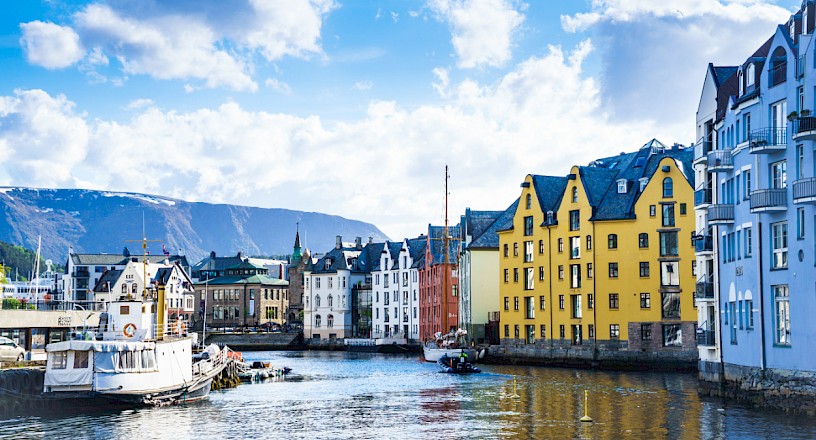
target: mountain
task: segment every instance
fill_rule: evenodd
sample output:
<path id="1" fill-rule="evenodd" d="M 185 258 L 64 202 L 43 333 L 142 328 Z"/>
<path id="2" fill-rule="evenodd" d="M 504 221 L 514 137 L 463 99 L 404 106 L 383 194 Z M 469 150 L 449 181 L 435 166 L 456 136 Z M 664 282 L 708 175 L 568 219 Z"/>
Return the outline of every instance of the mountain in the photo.
<path id="1" fill-rule="evenodd" d="M 16 279 L 19 276 L 21 280 L 28 281 L 34 271 L 36 262 L 36 252 L 23 247 L 0 241 L 0 263 L 2 263 L 7 277 L 12 280 Z M 40 267 L 42 271 L 46 269 L 45 260 L 41 257 L 40 260 Z"/>
<path id="2" fill-rule="evenodd" d="M 388 239 L 375 225 L 328 214 L 283 209 L 191 202 L 154 195 L 74 189 L 44 189 L 0 187 L 0 240 L 29 248 L 36 248 L 38 236 L 42 236 L 42 255 L 58 264 L 64 264 L 70 247 L 77 253 L 121 253 L 126 246 L 132 254 L 141 254 L 141 244 L 130 240 L 140 240 L 144 235 L 150 240 L 160 241 L 147 243 L 150 254 L 161 254 L 163 244 L 170 253 L 184 253 L 193 264 L 214 250 L 218 255 L 232 255 L 240 251 L 248 255 L 286 255 L 292 252 L 297 222 L 300 226 L 301 244 L 314 252 L 325 252 L 334 247 L 338 234 L 347 242 L 361 236 L 365 242 L 370 237 L 377 241 Z"/>

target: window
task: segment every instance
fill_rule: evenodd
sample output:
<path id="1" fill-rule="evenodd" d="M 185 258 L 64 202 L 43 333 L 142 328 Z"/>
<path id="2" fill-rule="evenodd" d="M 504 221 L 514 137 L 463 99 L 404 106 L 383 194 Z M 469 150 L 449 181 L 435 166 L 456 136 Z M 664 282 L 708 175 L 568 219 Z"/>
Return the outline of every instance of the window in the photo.
<path id="1" fill-rule="evenodd" d="M 572 187 L 572 197 L 571 199 L 572 203 L 577 203 L 578 199 L 578 191 L 577 187 Z"/>
<path id="2" fill-rule="evenodd" d="M 565 324 L 564 326 L 563 324 L 559 326 L 559 337 L 562 339 L 566 338 L 565 337 Z"/>
<path id="3" fill-rule="evenodd" d="M 509 269 L 504 269 L 504 283 L 508 283 L 509 281 Z"/>
<path id="4" fill-rule="evenodd" d="M 789 300 L 788 285 L 773 285 L 772 289 L 774 301 L 775 331 L 775 343 L 781 345 L 791 345 L 790 337 L 791 331 L 790 323 Z"/>
<path id="5" fill-rule="evenodd" d="M 571 299 L 572 317 L 578 319 L 582 318 L 581 295 L 571 295 Z"/>
<path id="6" fill-rule="evenodd" d="M 652 338 L 652 324 L 641 324 L 641 331 L 640 329 L 641 336 L 641 340 L 651 340 Z"/>
<path id="7" fill-rule="evenodd" d="M 749 227 L 744 229 L 744 236 L 745 244 L 744 242 L 745 257 L 747 258 L 752 256 L 752 229 L 753 228 Z"/>
<path id="8" fill-rule="evenodd" d="M 620 337 L 620 328 L 619 324 L 610 324 L 610 339 L 614 340 L 618 340 Z"/>
<path id="9" fill-rule="evenodd" d="M 516 296 L 514 298 L 514 310 L 517 311 L 519 310 L 519 298 L 520 297 Z"/>
<path id="10" fill-rule="evenodd" d="M 528 344 L 532 344 L 534 343 L 535 335 L 535 326 L 533 325 L 525 325 L 526 343 Z"/>
<path id="11" fill-rule="evenodd" d="M 570 237 L 570 259 L 576 259 L 580 258 L 580 237 Z"/>
<path id="12" fill-rule="evenodd" d="M 666 177 L 663 181 L 663 198 L 672 198 L 673 196 L 673 183 L 671 178 L 670 177 Z"/>
<path id="13" fill-rule="evenodd" d="M 661 292 L 662 302 L 662 318 L 675 319 L 680 319 L 680 293 L 672 292 Z"/>
<path id="14" fill-rule="evenodd" d="M 504 334 L 505 338 L 509 338 L 510 334 L 509 330 L 509 326 L 510 325 L 506 324 L 504 326 Z"/>
<path id="15" fill-rule="evenodd" d="M 564 310 L 565 306 L 565 299 L 564 295 L 559 295 L 559 308 L 560 310 Z"/>
<path id="16" fill-rule="evenodd" d="M 801 240 L 804 239 L 805 233 L 805 213 L 804 208 L 799 207 L 801 208 L 797 208 L 797 239 Z"/>
<path id="17" fill-rule="evenodd" d="M 539 249 L 538 253 L 541 255 L 542 254 L 544 254 L 544 242 L 543 240 L 539 240 L 539 245 L 538 243 Z"/>
<path id="18" fill-rule="evenodd" d="M 533 242 L 531 241 L 527 241 L 524 243 L 525 247 L 524 262 L 532 262 L 533 260 Z"/>
<path id="19" fill-rule="evenodd" d="M 508 244 L 504 244 L 503 247 L 503 255 L 506 259 L 509 255 L 509 246 Z"/>
<path id="20" fill-rule="evenodd" d="M 534 286 L 534 271 L 532 267 L 528 268 L 524 268 L 525 274 L 525 290 L 533 290 Z"/>
<path id="21" fill-rule="evenodd" d="M 546 325 L 542 324 L 540 326 L 540 337 L 543 339 L 547 338 L 546 337 Z"/>
<path id="22" fill-rule="evenodd" d="M 558 278 L 559 280 L 563 280 L 564 278 L 564 267 L 563 265 L 559 265 L 558 268 Z"/>
<path id="23" fill-rule="evenodd" d="M 618 263 L 614 262 L 613 263 L 609 263 L 609 278 L 618 278 Z"/>
<path id="24" fill-rule="evenodd" d="M 587 306 L 588 309 L 594 309 L 594 294 L 588 294 L 587 297 L 588 297 Z"/>
<path id="25" fill-rule="evenodd" d="M 532 236 L 533 234 L 533 217 L 531 216 L 526 216 L 528 217 L 524 217 L 524 236 Z"/>
<path id="26" fill-rule="evenodd" d="M 649 213 L 650 217 L 655 217 L 656 215 L 656 205 L 650 205 L 649 208 Z"/>
<path id="27" fill-rule="evenodd" d="M 504 309 L 505 311 L 509 311 L 509 297 L 504 296 Z"/>
<path id="28" fill-rule="evenodd" d="M 571 288 L 581 288 L 581 264 L 574 264 L 570 265 L 571 271 Z"/>
<path id="29" fill-rule="evenodd" d="M 627 191 L 627 181 L 624 179 L 619 179 L 617 182 L 617 193 L 621 194 L 625 194 Z"/>
<path id="30" fill-rule="evenodd" d="M 746 329 L 750 330 L 754 328 L 753 309 L 753 303 L 752 299 L 745 299 L 746 325 Z"/>
<path id="31" fill-rule="evenodd" d="M 317 295 L 314 300 L 315 306 L 316 307 L 320 307 L 321 305 L 321 299 L 319 295 Z"/>
<path id="32" fill-rule="evenodd" d="M 608 237 L 608 249 L 616 249 L 617 247 L 617 235 L 615 234 L 609 234 Z"/>
<path id="33" fill-rule="evenodd" d="M 518 243 L 514 243 L 513 253 L 514 257 L 517 257 L 518 255 Z"/>
<path id="34" fill-rule="evenodd" d="M 578 210 L 573 210 L 569 212 L 570 219 L 569 228 L 570 231 L 576 231 L 580 229 L 580 211 Z"/>
<path id="35" fill-rule="evenodd" d="M 329 295 L 327 299 L 328 307 L 333 307 L 333 296 L 331 295 Z"/>
<path id="36" fill-rule="evenodd" d="M 615 293 L 610 293 L 609 296 L 609 308 L 614 310 L 619 308 L 619 294 Z"/>
<path id="37" fill-rule="evenodd" d="M 648 233 L 640 233 L 638 237 L 638 242 L 639 248 L 645 249 L 644 248 L 649 248 L 649 244 Z"/>
<path id="38" fill-rule="evenodd" d="M 588 327 L 588 338 L 590 339 L 594 339 L 595 337 L 595 328 L 594 324 L 589 324 Z"/>
<path id="39" fill-rule="evenodd" d="M 515 339 L 519 339 L 519 325 L 517 324 L 515 325 L 514 326 L 514 335 Z"/>
<path id="40" fill-rule="evenodd" d="M 315 318 L 315 327 L 317 328 L 321 327 L 321 317 L 320 315 L 316 315 Z"/>
<path id="41" fill-rule="evenodd" d="M 680 324 L 663 324 L 663 346 L 669 347 L 670 346 L 682 346 L 682 333 Z"/>
<path id="42" fill-rule="evenodd" d="M 519 278 L 519 270 L 518 268 L 514 268 L 513 271 L 513 279 L 514 283 L 517 283 Z"/>
<path id="43" fill-rule="evenodd" d="M 525 200 L 525 205 L 526 209 L 531 209 L 532 202 L 532 198 L 530 194 L 527 194 Z"/>
<path id="44" fill-rule="evenodd" d="M 538 268 L 539 276 L 539 281 L 544 281 L 545 275 L 544 267 L 543 266 L 539 266 Z"/>
<path id="45" fill-rule="evenodd" d="M 662 227 L 671 227 L 675 226 L 675 217 L 674 204 L 662 204 Z"/>
<path id="46" fill-rule="evenodd" d="M 593 263 L 587 263 L 587 277 L 588 279 L 592 279 L 593 277 Z"/>
<path id="47" fill-rule="evenodd" d="M 591 250 L 592 248 L 592 237 L 591 235 L 587 235 L 586 238 L 586 248 L 587 250 Z"/>
<path id="48" fill-rule="evenodd" d="M 787 240 L 787 222 L 780 222 L 771 224 L 772 263 L 771 267 L 774 269 L 780 269 L 787 268 L 787 249 L 788 245 Z"/>
<path id="49" fill-rule="evenodd" d="M 639 273 L 640 277 L 649 277 L 650 275 L 650 269 L 649 262 L 640 262 L 639 265 Z"/>
<path id="50" fill-rule="evenodd" d="M 543 296 L 539 296 L 539 309 L 541 310 L 545 310 L 546 303 L 545 296 L 541 295 Z"/>
<path id="51" fill-rule="evenodd" d="M 331 314 L 327 316 L 327 328 L 333 328 L 334 319 L 332 314 L 331 316 Z"/>
<path id="52" fill-rule="evenodd" d="M 771 164 L 771 187 L 776 189 L 781 188 L 786 188 L 786 161 L 782 160 Z"/>
<path id="53" fill-rule="evenodd" d="M 650 300 L 650 293 L 641 293 L 640 296 L 640 307 L 643 309 L 648 309 L 651 307 Z"/>
<path id="54" fill-rule="evenodd" d="M 525 318 L 528 319 L 534 319 L 535 316 L 534 311 L 535 309 L 534 304 L 535 306 L 534 297 L 529 296 L 531 297 L 525 297 L 525 307 L 526 313 Z"/>
<path id="55" fill-rule="evenodd" d="M 687 213 L 687 204 L 685 203 L 680 203 L 680 215 L 686 215 Z"/>
<path id="56" fill-rule="evenodd" d="M 577 325 L 573 324 L 572 326 L 571 324 L 572 340 L 572 344 L 575 345 L 580 345 L 582 342 L 582 329 L 581 325 Z"/>
<path id="57" fill-rule="evenodd" d="M 670 232 L 660 232 L 660 256 L 678 256 L 678 231 L 672 231 Z"/>
<path id="58" fill-rule="evenodd" d="M 557 252 L 559 253 L 563 253 L 564 246 L 563 243 L 563 238 L 558 238 L 557 243 Z"/>
<path id="59" fill-rule="evenodd" d="M 750 169 L 743 171 L 743 197 L 745 200 L 749 199 L 751 190 L 751 173 Z"/>

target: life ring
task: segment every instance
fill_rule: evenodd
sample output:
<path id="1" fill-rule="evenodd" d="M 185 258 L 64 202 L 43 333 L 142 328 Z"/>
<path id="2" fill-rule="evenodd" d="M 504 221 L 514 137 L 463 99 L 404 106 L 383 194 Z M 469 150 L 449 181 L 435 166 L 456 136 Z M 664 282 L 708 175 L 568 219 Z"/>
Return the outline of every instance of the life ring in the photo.
<path id="1" fill-rule="evenodd" d="M 136 328 L 135 324 L 131 323 L 129 323 L 124 326 L 123 331 L 124 336 L 130 338 L 134 336 Z"/>

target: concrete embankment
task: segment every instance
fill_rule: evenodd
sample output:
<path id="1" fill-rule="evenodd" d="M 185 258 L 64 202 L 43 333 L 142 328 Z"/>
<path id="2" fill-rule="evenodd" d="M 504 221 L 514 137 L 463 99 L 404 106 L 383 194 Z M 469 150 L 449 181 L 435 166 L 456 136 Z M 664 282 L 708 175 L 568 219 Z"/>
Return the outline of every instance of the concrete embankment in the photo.
<path id="1" fill-rule="evenodd" d="M 586 368 L 627 371 L 664 371 L 697 372 L 697 363 L 696 352 L 688 353 L 684 351 L 666 352 L 611 350 L 600 347 L 574 347 L 542 346 L 532 344 L 528 345 L 490 345 L 484 363 L 550 366 L 573 368 Z"/>
<path id="2" fill-rule="evenodd" d="M 213 333 L 207 335 L 206 344 L 216 344 L 220 346 L 227 346 L 234 350 L 241 351 L 293 350 L 301 350 L 307 348 L 304 343 L 302 333 Z"/>

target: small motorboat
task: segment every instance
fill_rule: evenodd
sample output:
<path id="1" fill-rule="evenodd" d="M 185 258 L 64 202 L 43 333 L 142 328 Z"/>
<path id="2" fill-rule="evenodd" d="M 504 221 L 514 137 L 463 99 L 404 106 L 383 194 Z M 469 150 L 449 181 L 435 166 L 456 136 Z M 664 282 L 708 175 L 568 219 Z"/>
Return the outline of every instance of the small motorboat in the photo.
<path id="1" fill-rule="evenodd" d="M 479 373 L 482 371 L 466 360 L 468 356 L 454 356 L 442 355 L 437 362 L 443 372 L 453 374 L 466 374 Z"/>
<path id="2" fill-rule="evenodd" d="M 242 381 L 249 382 L 256 382 L 268 379 L 278 380 L 283 379 L 285 375 L 291 371 L 291 369 L 287 367 L 274 367 L 268 362 L 255 361 L 251 363 L 240 363 L 238 369 L 238 375 Z"/>

